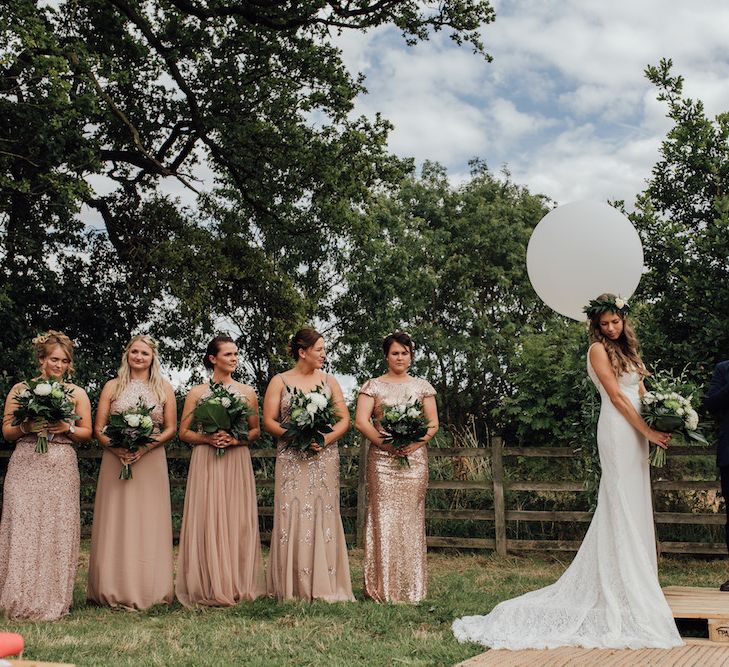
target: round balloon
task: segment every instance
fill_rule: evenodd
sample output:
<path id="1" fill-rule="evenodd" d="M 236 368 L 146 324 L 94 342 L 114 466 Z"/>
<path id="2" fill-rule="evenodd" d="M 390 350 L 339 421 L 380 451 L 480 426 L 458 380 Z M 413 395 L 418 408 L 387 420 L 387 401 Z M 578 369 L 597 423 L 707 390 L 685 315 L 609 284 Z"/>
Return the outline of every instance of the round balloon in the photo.
<path id="1" fill-rule="evenodd" d="M 561 314 L 582 322 L 587 318 L 582 311 L 589 301 L 606 292 L 615 294 L 627 299 L 631 297 L 639 283 L 643 269 L 643 251 L 639 236 L 629 220 L 619 211 L 605 203 L 582 201 L 559 206 L 543 217 L 532 233 L 527 250 L 527 267 L 529 278 L 536 293 L 549 307 Z"/>

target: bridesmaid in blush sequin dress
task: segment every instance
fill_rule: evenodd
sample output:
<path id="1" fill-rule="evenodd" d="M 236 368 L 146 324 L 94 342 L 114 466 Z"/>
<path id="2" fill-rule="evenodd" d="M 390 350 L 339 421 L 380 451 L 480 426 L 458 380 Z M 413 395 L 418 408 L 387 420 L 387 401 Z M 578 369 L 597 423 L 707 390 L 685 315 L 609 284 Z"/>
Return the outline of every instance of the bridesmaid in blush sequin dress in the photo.
<path id="1" fill-rule="evenodd" d="M 331 396 L 340 417 L 331 433 L 325 434 L 325 446 L 313 455 L 285 449 L 279 440 L 275 474 L 274 520 L 267 576 L 268 593 L 280 600 L 292 599 L 338 601 L 353 600 L 347 550 L 340 513 L 339 482 L 339 456 L 337 441 L 349 428 L 349 414 L 336 379 L 320 370 L 325 360 L 324 340 L 318 332 L 309 328 L 300 330 L 291 340 L 291 353 L 297 363 L 292 370 L 274 377 L 268 387 L 264 402 L 264 425 L 267 431 L 279 439 L 285 432 L 279 423 L 284 420 L 290 405 L 289 387 L 309 391 L 322 384 L 326 393 Z"/>
<path id="2" fill-rule="evenodd" d="M 56 620 L 67 614 L 71 604 L 79 551 L 80 531 L 79 474 L 74 445 L 92 438 L 90 401 L 83 389 L 66 382 L 66 386 L 72 388 L 76 414 L 81 418 L 74 423 L 58 422 L 48 425 L 49 438 L 48 453 L 35 453 L 37 435 L 31 431 L 33 424 L 26 422 L 12 427 L 12 413 L 16 409 L 15 394 L 26 389 L 25 383 L 16 384 L 6 399 L 2 430 L 5 439 L 17 442 L 8 466 L 3 493 L 2 520 L 0 524 L 0 608 L 11 619 Z M 43 377 L 63 377 L 72 371 L 73 345 L 69 338 L 58 332 L 51 331 L 34 339 L 34 347 Z"/>
<path id="3" fill-rule="evenodd" d="M 87 591 L 87 599 L 98 604 L 129 609 L 146 609 L 157 604 L 170 603 L 174 600 L 172 575 L 173 563 L 170 488 L 164 443 L 172 439 L 176 431 L 176 401 L 171 385 L 161 377 L 156 341 L 147 336 L 134 336 L 125 349 L 117 378 L 106 383 L 100 397 L 95 426 L 97 441 L 105 447 L 96 490 Z M 110 413 L 126 411 L 135 407 L 140 399 L 148 407 L 154 406 L 151 416 L 155 426 L 154 441 L 134 452 L 110 447 L 110 440 L 103 434 Z M 132 479 L 120 480 L 119 475 L 123 462 L 132 464 Z"/>
<path id="4" fill-rule="evenodd" d="M 191 389 L 186 399 L 180 426 L 180 439 L 194 446 L 188 476 L 180 540 L 176 587 L 177 597 L 184 606 L 231 606 L 266 594 L 259 532 L 256 489 L 249 447 L 260 435 L 257 397 L 250 386 L 234 381 L 231 376 L 237 366 L 237 348 L 233 340 L 226 336 L 218 336 L 209 343 L 204 360 L 206 367 L 213 371 L 212 380 L 223 385 L 246 400 L 252 412 L 248 419 L 248 439 L 240 441 L 225 431 L 207 434 L 192 429 L 192 413 L 197 403 L 209 393 L 209 384 L 201 384 Z M 224 455 L 218 456 L 215 448 L 224 448 Z"/>
<path id="5" fill-rule="evenodd" d="M 428 484 L 428 456 L 425 444 L 438 431 L 438 419 L 434 388 L 427 381 L 407 375 L 412 358 L 412 341 L 406 333 L 397 332 L 386 337 L 382 345 L 389 371 L 381 377 L 369 380 L 360 388 L 356 414 L 356 427 L 369 441 L 367 457 L 367 486 L 368 502 L 365 525 L 364 576 L 365 595 L 377 602 L 419 602 L 427 596 L 426 541 L 425 528 L 425 501 Z M 377 420 L 381 416 L 383 407 L 404 403 L 411 399 L 421 401 L 430 426 L 424 439 L 398 451 L 383 442 L 386 433 Z M 400 454 L 407 455 L 409 466 L 403 466 L 398 459 Z"/>

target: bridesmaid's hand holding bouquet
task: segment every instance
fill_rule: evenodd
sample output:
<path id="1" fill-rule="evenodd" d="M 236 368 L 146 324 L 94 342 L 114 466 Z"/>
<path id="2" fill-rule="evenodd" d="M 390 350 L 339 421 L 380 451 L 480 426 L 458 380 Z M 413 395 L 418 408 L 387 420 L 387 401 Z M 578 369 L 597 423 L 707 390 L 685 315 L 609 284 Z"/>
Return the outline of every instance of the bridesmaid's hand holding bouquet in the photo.
<path id="1" fill-rule="evenodd" d="M 642 415 L 648 425 L 655 430 L 671 433 L 681 441 L 687 443 L 693 440 L 701 444 L 708 445 L 707 441 L 699 429 L 699 417 L 692 404 L 693 395 L 683 381 L 683 374 L 677 378 L 666 372 L 658 372 L 652 380 L 653 391 L 647 392 L 641 397 Z M 651 450 L 649 461 L 653 467 L 664 467 L 666 459 L 666 449 L 654 445 Z"/>
<path id="2" fill-rule="evenodd" d="M 284 444 L 284 449 L 292 449 L 313 454 L 325 446 L 325 434 L 332 432 L 337 416 L 336 410 L 330 397 L 325 394 L 323 385 L 318 385 L 308 393 L 297 388 L 291 389 L 287 387 L 291 395 L 290 409 L 286 420 L 280 424 L 285 431 L 282 437 Z M 316 445 L 317 449 L 312 446 Z"/>
<path id="3" fill-rule="evenodd" d="M 111 446 L 123 449 L 131 453 L 137 452 L 140 448 L 154 441 L 152 434 L 154 426 L 151 416 L 154 406 L 150 407 L 145 405 L 141 398 L 135 407 L 126 411 L 110 414 L 108 422 L 102 431 L 111 441 Z M 132 479 L 132 469 L 130 463 L 122 463 L 119 479 L 125 480 Z"/>
<path id="4" fill-rule="evenodd" d="M 38 432 L 35 451 L 40 454 L 48 453 L 48 425 L 61 421 L 71 423 L 81 418 L 74 413 L 75 404 L 72 398 L 73 390 L 64 385 L 60 380 L 52 377 L 34 379 L 26 382 L 27 388 L 16 393 L 14 400 L 18 406 L 12 413 L 13 418 L 12 425 L 18 426 L 27 421 L 33 422 L 32 430 Z"/>
<path id="5" fill-rule="evenodd" d="M 221 383 L 216 383 L 210 380 L 210 394 L 198 402 L 193 412 L 193 427 L 198 428 L 207 434 L 212 434 L 222 431 L 227 432 L 239 441 L 246 441 L 248 437 L 248 418 L 252 412 L 247 402 L 239 395 L 232 392 Z M 225 448 L 216 446 L 216 455 L 220 457 L 225 454 Z"/>
<path id="6" fill-rule="evenodd" d="M 411 445 L 419 443 L 426 435 L 430 426 L 425 416 L 422 402 L 411 398 L 407 403 L 392 405 L 382 405 L 382 415 L 379 422 L 382 428 L 387 434 L 383 442 L 392 446 L 402 465 L 410 466 L 407 455 L 401 452 Z"/>

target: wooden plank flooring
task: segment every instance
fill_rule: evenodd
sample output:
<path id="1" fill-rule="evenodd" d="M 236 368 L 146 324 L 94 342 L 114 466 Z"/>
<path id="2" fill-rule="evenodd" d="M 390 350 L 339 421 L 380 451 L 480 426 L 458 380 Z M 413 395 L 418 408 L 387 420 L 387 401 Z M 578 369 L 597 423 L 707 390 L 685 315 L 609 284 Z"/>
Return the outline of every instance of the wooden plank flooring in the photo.
<path id="1" fill-rule="evenodd" d="M 729 593 L 710 588 L 688 587 L 671 586 L 662 589 L 675 618 L 729 619 Z"/>
<path id="2" fill-rule="evenodd" d="M 729 645 L 711 642 L 704 639 L 686 639 L 686 646 L 670 649 L 588 649 L 572 647 L 565 647 L 547 650 L 522 650 L 518 651 L 498 650 L 490 650 L 461 663 L 456 667 L 635 667 L 639 666 L 662 667 L 729 667 Z"/>

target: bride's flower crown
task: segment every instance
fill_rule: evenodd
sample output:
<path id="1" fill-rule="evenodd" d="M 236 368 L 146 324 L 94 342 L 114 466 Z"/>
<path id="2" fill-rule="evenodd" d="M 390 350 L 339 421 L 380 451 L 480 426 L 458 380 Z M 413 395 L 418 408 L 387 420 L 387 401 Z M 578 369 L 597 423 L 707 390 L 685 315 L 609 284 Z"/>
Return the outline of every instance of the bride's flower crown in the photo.
<path id="1" fill-rule="evenodd" d="M 594 299 L 590 301 L 588 305 L 583 308 L 583 312 L 590 318 L 608 312 L 613 312 L 618 313 L 624 317 L 630 312 L 630 306 L 627 301 L 618 296 L 606 299 Z"/>

